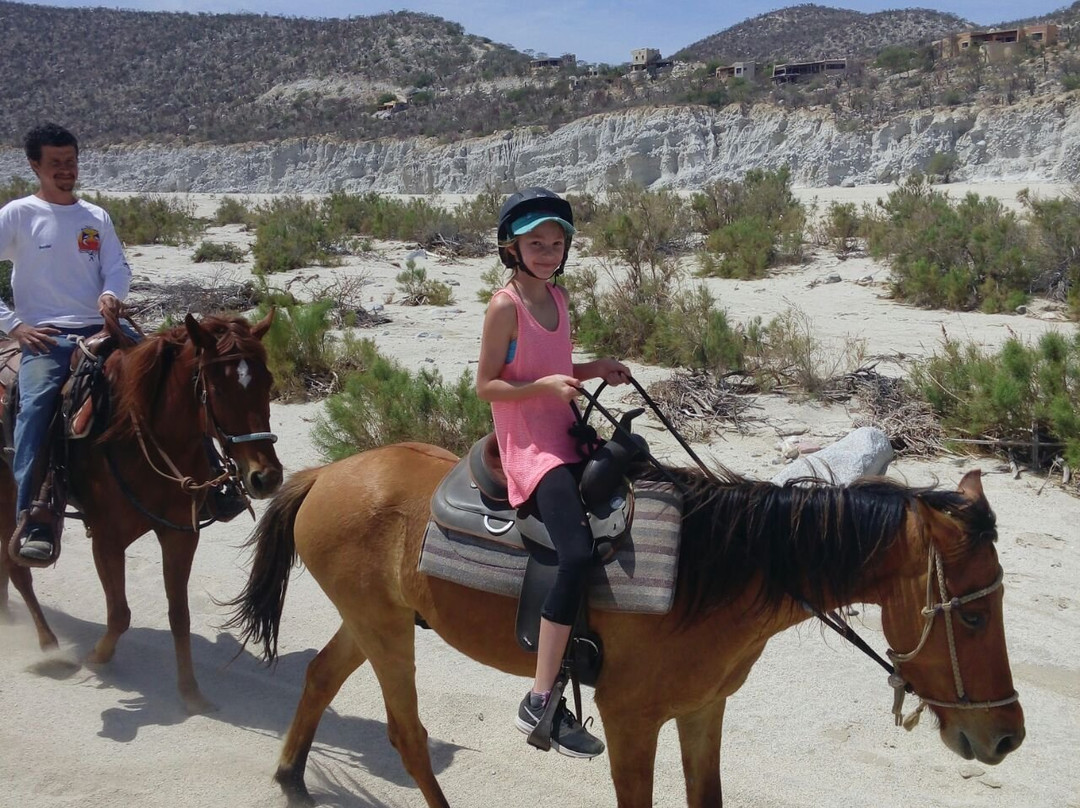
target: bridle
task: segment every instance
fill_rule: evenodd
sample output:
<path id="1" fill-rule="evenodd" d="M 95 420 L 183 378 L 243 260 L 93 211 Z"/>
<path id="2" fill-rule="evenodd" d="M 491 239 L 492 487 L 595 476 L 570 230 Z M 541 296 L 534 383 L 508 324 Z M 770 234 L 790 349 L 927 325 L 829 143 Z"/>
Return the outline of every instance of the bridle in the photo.
<path id="1" fill-rule="evenodd" d="M 886 655 L 896 664 L 891 664 L 874 651 L 835 610 L 827 613 L 805 604 L 823 623 L 837 632 L 884 668 L 889 674 L 888 682 L 894 690 L 892 713 L 896 724 L 910 731 L 916 726 L 924 709 L 929 705 L 953 709 L 988 709 L 1007 705 L 1018 701 L 1020 695 L 1014 690 L 1011 695 L 1001 699 L 973 703 L 968 699 L 961 674 L 951 614 L 964 605 L 987 596 L 1003 585 L 1003 571 L 999 564 L 995 580 L 987 586 L 967 594 L 950 598 L 946 587 L 943 560 L 935 545 L 929 542 L 926 606 L 920 611 L 925 624 L 916 647 L 911 652 L 901 653 L 888 649 Z M 956 701 L 945 701 L 926 697 L 916 693 L 913 687 L 901 674 L 900 664 L 913 659 L 924 649 L 936 618 L 943 615 L 956 692 Z M 903 713 L 903 703 L 908 692 L 919 698 L 919 706 L 905 717 Z M 936 578 L 939 601 L 935 603 L 933 587 Z"/>
<path id="2" fill-rule="evenodd" d="M 1020 695 L 1014 690 L 1010 696 L 1001 699 L 978 702 L 970 701 L 965 690 L 958 657 L 953 622 L 953 612 L 964 605 L 989 595 L 1003 585 L 1003 569 L 998 565 L 997 574 L 993 582 L 987 586 L 965 595 L 950 598 L 946 586 L 942 557 L 935 545 L 931 542 L 928 559 L 926 606 L 921 611 L 924 621 L 924 627 L 917 645 L 912 651 L 903 653 L 888 649 L 887 654 L 894 664 L 894 669 L 889 678 L 889 683 L 894 689 L 893 713 L 897 724 L 909 729 L 915 727 L 922 711 L 929 705 L 953 709 L 989 709 L 1003 706 L 1016 702 Z M 901 674 L 900 664 L 914 659 L 925 646 L 935 620 L 940 614 L 944 620 L 956 693 L 956 701 L 949 702 L 930 698 L 916 694 L 920 701 L 919 706 L 906 718 L 901 715 L 906 691 L 915 692 Z M 939 602 L 934 602 L 933 583 L 937 580 Z"/>
<path id="3" fill-rule="evenodd" d="M 196 532 L 216 520 L 212 518 L 201 524 L 198 517 L 198 496 L 201 491 L 214 489 L 230 480 L 246 496 L 246 489 L 230 450 L 232 445 L 265 440 L 273 443 L 277 441 L 277 435 L 270 431 L 232 435 L 223 429 L 215 415 L 210 388 L 205 381 L 205 367 L 211 364 L 239 361 L 247 358 L 239 354 L 218 356 L 208 360 L 200 350 L 198 366 L 193 376 L 194 393 L 200 404 L 200 423 L 204 444 L 222 470 L 220 474 L 200 483 L 181 471 L 150 431 L 142 428 L 136 415 L 130 414 L 133 430 L 145 460 L 157 474 L 178 484 L 191 498 L 191 525 L 179 525 L 153 513 L 139 502 L 134 493 L 123 481 L 110 452 L 108 457 L 114 476 L 128 499 L 141 513 L 157 523 L 170 528 L 187 532 Z M 151 457 L 148 442 L 168 468 L 168 473 L 157 466 Z M 219 452 L 215 440 L 224 448 L 224 456 Z"/>

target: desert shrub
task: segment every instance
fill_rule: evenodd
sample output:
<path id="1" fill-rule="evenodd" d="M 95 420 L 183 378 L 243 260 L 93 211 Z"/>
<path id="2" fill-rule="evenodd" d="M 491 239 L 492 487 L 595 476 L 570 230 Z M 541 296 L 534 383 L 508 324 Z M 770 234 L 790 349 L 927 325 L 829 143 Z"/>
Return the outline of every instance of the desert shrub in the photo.
<path id="1" fill-rule="evenodd" d="M 238 245 L 219 243 L 203 240 L 192 256 L 192 261 L 196 263 L 211 262 L 216 261 L 220 262 L 239 263 L 244 261 L 246 250 Z"/>
<path id="2" fill-rule="evenodd" d="M 716 300 L 704 285 L 699 285 L 688 291 L 679 291 L 672 297 L 670 306 L 657 318 L 655 330 L 646 340 L 642 358 L 651 363 L 678 367 L 720 375 L 734 369 L 742 369 L 744 362 L 745 338 L 741 330 L 731 327 L 724 309 L 719 308 Z"/>
<path id="3" fill-rule="evenodd" d="M 453 386 L 446 385 L 437 371 L 422 368 L 415 375 L 395 361 L 380 354 L 372 342 L 365 340 L 359 343 L 359 371 L 347 374 L 341 392 L 327 399 L 325 415 L 319 418 L 313 431 L 313 440 L 327 460 L 336 460 L 377 446 L 404 440 L 434 443 L 461 455 L 479 438 L 492 430 L 490 407 L 476 396 L 473 376 L 467 369 Z"/>
<path id="4" fill-rule="evenodd" d="M 13 176 L 7 183 L 0 185 L 0 207 L 13 200 L 27 196 L 35 192 L 36 185 L 22 177 L 17 176 Z"/>
<path id="5" fill-rule="evenodd" d="M 0 301 L 10 307 L 14 306 L 13 293 L 11 282 L 13 267 L 12 261 L 0 261 Z"/>
<path id="6" fill-rule="evenodd" d="M 764 277 L 767 269 L 775 261 L 777 234 L 773 222 L 758 216 L 751 216 L 738 219 L 712 232 L 706 243 L 706 252 L 701 256 L 699 265 L 701 274 L 728 278 L 751 279 Z"/>
<path id="7" fill-rule="evenodd" d="M 837 255 L 845 255 L 855 249 L 862 225 L 862 220 L 857 207 L 854 203 L 847 203 L 831 202 L 818 229 L 820 243 L 829 246 Z"/>
<path id="8" fill-rule="evenodd" d="M 914 49 L 903 46 L 887 46 L 879 52 L 875 60 L 875 66 L 883 69 L 890 74 L 905 72 L 918 66 L 920 62 L 920 54 Z"/>
<path id="9" fill-rule="evenodd" d="M 1008 340 L 997 354 L 988 353 L 974 344 L 946 339 L 940 352 L 912 367 L 911 384 L 931 405 L 953 437 L 1025 441 L 1030 440 L 1033 426 L 1046 440 L 1064 442 L 1063 456 L 1073 468 L 1080 468 L 1080 418 L 1074 403 L 1080 399 L 1080 330 L 1070 337 L 1054 332 L 1045 333 L 1034 346 L 1015 338 Z"/>
<path id="10" fill-rule="evenodd" d="M 403 295 L 402 304 L 411 306 L 426 305 L 444 306 L 454 302 L 451 288 L 446 284 L 440 281 L 428 279 L 426 269 L 422 267 L 418 267 L 413 259 L 409 259 L 406 263 L 406 269 L 396 275 L 399 290 Z"/>
<path id="11" fill-rule="evenodd" d="M 261 319 L 271 307 L 276 308 L 276 316 L 263 342 L 268 354 L 268 367 L 274 377 L 276 397 L 286 401 L 323 397 L 333 390 L 338 375 L 359 365 L 357 342 L 348 335 L 339 343 L 331 333 L 332 325 L 331 313 L 336 302 L 329 299 L 297 304 L 288 294 L 271 293 L 258 308 L 257 319 Z"/>
<path id="12" fill-rule="evenodd" d="M 954 152 L 934 152 L 927 162 L 925 171 L 928 177 L 940 178 L 940 182 L 949 183 L 952 171 L 956 168 L 957 158 Z"/>
<path id="13" fill-rule="evenodd" d="M 782 262 L 801 260 L 806 220 L 805 209 L 791 192 L 790 172 L 786 167 L 775 171 L 751 170 L 739 181 L 716 181 L 692 196 L 690 204 L 696 230 L 706 236 L 705 255 L 699 257 L 700 274 L 748 278 L 761 277 L 767 268 Z"/>
<path id="14" fill-rule="evenodd" d="M 252 251 L 255 259 L 254 270 L 257 274 L 267 274 L 295 269 L 316 264 L 326 266 L 337 262 L 337 257 L 331 250 L 331 238 L 325 221 L 319 214 L 318 203 L 293 195 L 275 198 L 256 209 L 256 236 Z"/>
<path id="15" fill-rule="evenodd" d="M 1015 214 L 1003 208 L 998 200 L 969 193 L 955 206 L 944 195 L 932 189 L 924 176 L 914 175 L 868 214 L 866 225 L 870 253 L 879 258 L 888 258 L 893 292 L 899 298 L 919 306 L 940 307 L 963 310 L 981 308 L 985 311 L 1008 311 L 1027 299 L 1035 267 L 1027 247 L 1027 232 Z"/>
<path id="16" fill-rule="evenodd" d="M 194 215 L 194 205 L 173 198 L 142 195 L 123 197 L 110 197 L 97 193 L 92 201 L 103 208 L 109 213 L 118 236 L 122 242 L 129 244 L 163 244 L 173 246 L 191 242 L 203 231 L 203 225 Z"/>
<path id="17" fill-rule="evenodd" d="M 597 203 L 581 226 L 583 234 L 591 238 L 591 250 L 594 255 L 614 256 L 639 271 L 644 267 L 661 263 L 669 257 L 686 251 L 691 231 L 684 201 L 676 194 L 667 190 L 649 191 L 636 183 L 628 182 L 610 187 L 605 202 Z"/>
<path id="18" fill-rule="evenodd" d="M 758 327 L 756 337 L 747 343 L 747 368 L 752 374 L 758 387 L 763 390 L 781 390 L 820 399 L 837 377 L 853 372 L 862 365 L 866 354 L 865 340 L 849 339 L 838 349 L 828 349 L 816 336 L 812 321 L 806 313 L 796 307 L 792 307 L 777 316 L 763 327 Z"/>
<path id="19" fill-rule="evenodd" d="M 505 284 L 509 277 L 509 271 L 500 261 L 491 266 L 481 274 L 480 278 L 483 284 L 482 288 L 477 293 L 477 297 L 479 301 L 485 304 L 489 303 L 494 293 Z"/>
<path id="20" fill-rule="evenodd" d="M 384 197 L 374 193 L 358 195 L 335 191 L 323 201 L 320 212 L 331 238 L 340 242 L 357 235 L 383 239 L 392 239 L 414 242 L 426 248 L 446 249 L 456 255 L 475 256 L 486 254 L 494 248 L 492 234 L 502 196 L 490 189 L 452 210 L 422 198 L 403 200 Z"/>
<path id="21" fill-rule="evenodd" d="M 243 225 L 248 228 L 252 228 L 255 224 L 256 215 L 247 200 L 231 196 L 224 196 L 219 203 L 212 220 L 216 226 L 235 224 Z"/>
<path id="22" fill-rule="evenodd" d="M 1080 188 L 1075 188 L 1073 192 L 1065 197 L 1053 199 L 1039 199 L 1032 197 L 1026 189 L 1020 193 L 1019 198 L 1026 208 L 1032 225 L 1031 238 L 1039 269 L 1035 282 L 1035 288 L 1048 294 L 1051 298 L 1068 301 L 1073 317 L 1080 317 Z"/>

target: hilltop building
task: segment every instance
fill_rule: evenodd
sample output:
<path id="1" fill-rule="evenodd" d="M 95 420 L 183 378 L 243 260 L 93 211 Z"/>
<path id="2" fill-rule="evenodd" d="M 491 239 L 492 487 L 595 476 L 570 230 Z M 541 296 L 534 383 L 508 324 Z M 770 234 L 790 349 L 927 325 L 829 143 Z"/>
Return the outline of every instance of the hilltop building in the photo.
<path id="1" fill-rule="evenodd" d="M 955 58 L 966 52 L 976 49 L 982 52 L 983 58 L 990 62 L 1000 61 L 1020 52 L 1020 47 L 1027 45 L 1042 47 L 1057 44 L 1059 36 L 1059 27 L 1053 23 L 1004 29 L 998 29 L 982 31 L 969 31 L 951 36 L 933 43 L 942 58 Z"/>
<path id="2" fill-rule="evenodd" d="M 648 48 L 640 48 L 631 50 L 630 75 L 643 74 L 654 76 L 661 70 L 673 67 L 673 60 L 661 58 L 661 53 L 658 49 Z"/>
<path id="3" fill-rule="evenodd" d="M 576 55 L 568 53 L 558 57 L 548 57 L 533 59 L 530 63 L 530 68 L 534 73 L 550 69 L 559 69 L 563 67 L 572 67 L 576 65 Z"/>
<path id="4" fill-rule="evenodd" d="M 721 66 L 716 68 L 715 73 L 716 78 L 726 81 L 732 78 L 743 78 L 751 82 L 755 77 L 756 73 L 757 63 L 753 61 L 737 61 L 728 66 Z"/>
<path id="5" fill-rule="evenodd" d="M 848 70 L 848 60 L 844 57 L 798 63 L 789 63 L 774 65 L 771 80 L 776 83 L 789 83 L 808 80 L 820 75 L 825 77 L 844 76 Z"/>

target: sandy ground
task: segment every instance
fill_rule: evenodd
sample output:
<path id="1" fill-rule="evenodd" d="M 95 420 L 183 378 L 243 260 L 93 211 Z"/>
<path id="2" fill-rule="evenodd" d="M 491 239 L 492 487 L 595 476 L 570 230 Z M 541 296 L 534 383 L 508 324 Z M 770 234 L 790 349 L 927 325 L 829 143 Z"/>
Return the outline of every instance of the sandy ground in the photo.
<path id="1" fill-rule="evenodd" d="M 284 806 L 272 777 L 281 740 L 299 696 L 305 666 L 338 627 L 335 611 L 308 574 L 297 570 L 288 593 L 277 669 L 266 670 L 221 627 L 226 615 L 213 600 L 234 597 L 246 580 L 244 541 L 253 524 L 243 517 L 204 532 L 190 582 L 194 657 L 203 692 L 221 708 L 211 715 L 188 717 L 178 701 L 158 548 L 145 536 L 129 551 L 128 584 L 133 622 L 111 665 L 95 670 L 79 664 L 104 629 L 104 606 L 88 543 L 77 526 L 70 528 L 58 567 L 36 573 L 37 590 L 63 647 L 51 656 L 38 651 L 26 611 L 12 591 L 10 625 L 0 625 L 0 808 Z M 910 734 L 892 725 L 886 675 L 874 664 L 810 622 L 774 638 L 741 691 L 729 700 L 722 754 L 727 805 L 784 808 L 828 805 L 873 808 L 1080 808 L 1080 530 L 1080 501 L 1032 473 L 1014 477 L 995 459 L 947 457 L 931 461 L 898 460 L 891 471 L 912 483 L 955 484 L 967 469 L 982 468 L 987 495 L 997 513 L 1006 589 L 1005 617 L 1012 667 L 1027 719 L 1027 741 L 995 769 L 963 761 L 941 745 L 928 714 Z M 417 632 L 418 695 L 437 774 L 452 806 L 614 806 L 606 756 L 586 763 L 531 750 L 511 722 L 527 681 L 484 668 L 456 653 L 429 632 Z M 883 298 L 886 267 L 861 257 L 842 261 L 821 253 L 814 262 L 758 283 L 709 282 L 734 319 L 772 315 L 796 304 L 828 345 L 859 341 L 899 372 L 903 359 L 933 352 L 945 327 L 949 334 L 994 347 L 1012 333 L 1034 338 L 1048 328 L 1074 329 L 1043 308 L 1021 317 L 918 311 Z M 394 278 L 411 250 L 391 244 L 338 268 L 301 270 L 279 279 L 309 278 L 308 289 L 342 275 L 367 277 L 370 303 L 382 303 L 392 322 L 364 333 L 408 367 L 436 366 L 449 381 L 474 364 L 484 308 L 474 295 L 488 260 L 453 264 L 433 256 L 418 259 L 432 277 L 455 283 L 456 303 L 446 308 L 405 308 L 392 301 Z M 324 717 L 310 759 L 307 783 L 322 806 L 411 808 L 425 804 L 386 738 L 385 716 L 374 675 L 367 666 L 352 676 Z M 751 476 L 771 477 L 783 463 L 777 449 L 780 432 L 805 430 L 804 439 L 826 444 L 848 432 L 857 411 L 766 397 L 744 435 L 728 430 L 694 449 Z M 136 275 L 164 283 L 182 277 L 243 276 L 247 268 L 190 264 L 191 249 L 132 247 L 128 252 Z M 272 407 L 279 454 L 290 472 L 322 462 L 309 438 L 320 404 Z M 686 804 L 675 728 L 664 728 L 656 763 L 655 806 Z M 887 188 L 800 191 L 806 199 L 870 201 Z M 866 607 L 858 617 L 870 642 L 884 650 L 877 610 Z M 642 429 L 659 454 L 684 463 L 671 440 L 647 424 Z M 219 241 L 247 239 L 235 228 L 220 228 L 206 237 Z M 971 189 L 1015 199 L 1013 186 L 979 186 Z M 641 380 L 660 378 L 665 371 L 634 366 Z M 196 200 L 212 213 L 216 197 Z M 814 283 L 837 273 L 839 283 Z M 621 392 L 608 402 L 623 407 Z"/>

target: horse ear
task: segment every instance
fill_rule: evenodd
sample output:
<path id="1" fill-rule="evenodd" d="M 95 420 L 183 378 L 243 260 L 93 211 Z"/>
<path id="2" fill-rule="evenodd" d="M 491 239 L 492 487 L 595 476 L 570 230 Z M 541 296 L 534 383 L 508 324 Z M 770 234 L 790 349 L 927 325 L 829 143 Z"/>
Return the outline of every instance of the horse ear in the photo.
<path id="1" fill-rule="evenodd" d="M 207 330 L 203 328 L 194 315 L 189 312 L 185 318 L 185 325 L 193 344 L 197 347 L 207 351 L 212 351 L 216 349 L 216 339 Z"/>
<path id="2" fill-rule="evenodd" d="M 274 319 L 276 312 L 276 307 L 271 307 L 267 315 L 262 320 L 251 327 L 251 332 L 257 339 L 261 340 L 268 331 Z"/>
<path id="3" fill-rule="evenodd" d="M 983 488 L 981 482 L 981 470 L 976 469 L 966 473 L 959 484 L 958 491 L 965 496 L 965 498 L 973 502 L 977 502 L 984 497 Z"/>

